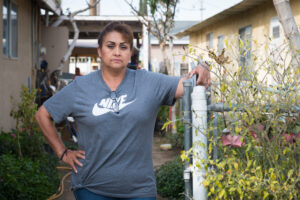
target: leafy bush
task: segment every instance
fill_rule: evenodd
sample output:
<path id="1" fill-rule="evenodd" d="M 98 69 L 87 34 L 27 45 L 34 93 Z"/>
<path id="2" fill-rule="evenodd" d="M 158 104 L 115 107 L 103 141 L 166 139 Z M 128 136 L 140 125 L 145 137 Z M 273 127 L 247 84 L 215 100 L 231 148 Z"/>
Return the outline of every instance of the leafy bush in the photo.
<path id="1" fill-rule="evenodd" d="M 183 192 L 184 194 L 184 183 L 183 174 L 184 166 L 182 162 L 179 157 L 175 157 L 174 160 L 170 161 L 163 165 L 155 172 L 157 185 L 158 194 L 162 196 L 163 197 L 167 197 L 170 199 L 184 199 Z"/>
<path id="2" fill-rule="evenodd" d="M 29 94 L 28 88 L 22 86 L 21 95 L 20 94 L 21 100 L 11 112 L 11 115 L 16 119 L 17 123 L 16 129 L 13 130 L 9 133 L 1 132 L 0 137 L 0 199 L 6 200 L 33 199 L 45 199 L 54 193 L 55 193 L 59 185 L 59 177 L 56 168 L 58 161 L 55 155 L 46 153 L 44 147 L 45 143 L 44 138 L 37 125 L 34 119 L 34 116 L 37 110 L 37 107 L 35 103 L 36 90 L 32 90 Z"/>
<path id="3" fill-rule="evenodd" d="M 0 135 L 0 140 L 1 144 L 0 151 L 0 155 L 3 154 L 10 153 L 18 155 L 18 150 L 19 150 L 17 138 L 17 134 L 19 136 L 20 144 L 20 149 L 22 153 L 22 157 L 27 157 L 33 159 L 39 158 L 41 156 L 45 153 L 44 146 L 43 147 L 44 141 L 44 137 L 43 139 L 42 133 L 36 133 L 33 135 L 29 135 L 25 132 L 19 132 L 15 130 L 11 130 L 13 131 L 8 133 L 4 132 L 3 131 Z"/>
<path id="4" fill-rule="evenodd" d="M 15 133 L 7 133 L 2 131 L 0 134 L 0 155 L 9 153 L 12 154 L 17 154 L 18 150 L 17 142 L 16 137 L 17 137 Z"/>
<path id="5" fill-rule="evenodd" d="M 168 121 L 169 119 L 169 106 L 160 106 L 157 116 L 157 119 L 162 122 L 164 123 Z"/>
<path id="6" fill-rule="evenodd" d="M 4 200 L 9 200 L 13 199 L 16 200 L 27 199 L 36 200 L 45 199 L 52 194 L 56 192 L 59 182 L 58 175 L 56 169 L 56 164 L 57 160 L 51 157 L 47 156 L 42 157 L 34 161 L 28 158 L 18 158 L 14 155 L 8 154 L 2 154 L 0 157 L 0 198 Z"/>
<path id="7" fill-rule="evenodd" d="M 154 130 L 155 132 L 159 132 L 161 136 L 165 136 L 167 129 L 165 129 L 165 125 L 164 124 L 168 121 L 169 117 L 169 106 L 160 106 L 157 116 L 155 124 L 155 128 Z"/>
<path id="8" fill-rule="evenodd" d="M 184 149 L 184 125 L 182 121 L 178 120 L 177 119 L 176 124 L 177 130 L 175 134 L 170 134 L 169 137 L 170 142 L 174 148 L 175 147 L 176 147 L 182 150 Z"/>
<path id="9" fill-rule="evenodd" d="M 37 110 L 37 105 L 35 102 L 37 90 L 33 88 L 29 93 L 29 88 L 25 87 L 27 86 L 22 85 L 21 88 L 20 96 L 21 100 L 19 103 L 14 102 L 14 100 L 11 96 L 11 103 L 13 104 L 13 108 L 10 113 L 12 117 L 16 120 L 16 129 L 21 132 L 24 131 L 31 135 L 37 132 L 39 132 L 39 128 L 36 121 L 35 122 L 34 116 Z"/>
<path id="10" fill-rule="evenodd" d="M 296 110 L 300 104 L 300 98 L 299 93 L 300 89 L 299 80 L 300 72 L 299 65 L 295 65 L 293 55 L 277 55 L 281 53 L 291 53 L 285 49 L 277 49 L 263 60 L 253 54 L 249 63 L 241 63 L 240 58 L 251 52 L 247 47 L 252 41 L 240 41 L 236 59 L 231 52 L 227 53 L 231 58 L 227 57 L 224 49 L 220 55 L 212 50 L 208 52 L 211 64 L 210 69 L 217 84 L 212 86 L 212 91 L 214 102 L 222 103 L 229 108 L 227 112 L 223 112 L 219 120 L 218 127 L 214 127 L 209 122 L 206 132 L 200 132 L 208 137 L 208 146 L 202 143 L 193 145 L 195 147 L 200 146 L 207 149 L 208 160 L 203 160 L 202 155 L 193 152 L 193 160 L 197 163 L 196 168 L 205 168 L 207 172 L 203 184 L 206 188 L 210 199 L 260 199 L 267 200 L 300 199 L 300 151 L 299 114 Z M 213 155 L 214 144 L 218 147 L 218 158 L 214 160 Z M 219 133 L 218 137 L 214 138 L 211 133 L 217 129 Z M 188 151 L 181 157 L 187 159 Z M 236 39 L 233 45 L 227 47 L 230 48 L 236 45 Z M 226 135 L 222 132 L 226 128 Z M 216 117 L 215 113 L 212 117 Z"/>

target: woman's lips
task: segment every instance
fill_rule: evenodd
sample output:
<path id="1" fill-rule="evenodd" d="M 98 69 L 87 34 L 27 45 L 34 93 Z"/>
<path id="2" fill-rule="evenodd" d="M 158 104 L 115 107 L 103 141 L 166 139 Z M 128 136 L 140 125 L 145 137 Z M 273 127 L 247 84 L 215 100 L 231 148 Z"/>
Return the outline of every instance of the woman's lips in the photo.
<path id="1" fill-rule="evenodd" d="M 120 61 L 121 63 L 121 59 L 114 59 L 111 61 L 119 63 Z"/>

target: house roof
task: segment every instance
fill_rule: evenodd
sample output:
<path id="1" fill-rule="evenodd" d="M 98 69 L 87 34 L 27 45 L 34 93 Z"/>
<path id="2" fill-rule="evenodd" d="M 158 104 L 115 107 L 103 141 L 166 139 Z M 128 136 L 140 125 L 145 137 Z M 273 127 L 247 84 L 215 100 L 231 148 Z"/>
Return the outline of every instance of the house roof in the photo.
<path id="1" fill-rule="evenodd" d="M 193 26 L 184 30 L 185 31 L 180 32 L 175 35 L 178 37 L 182 37 L 188 35 L 193 32 L 198 31 L 207 26 L 210 25 L 230 16 L 242 13 L 246 11 L 264 3 L 272 0 L 243 0 L 243 1 L 229 8 L 224 10 L 217 14 Z"/>
<path id="2" fill-rule="evenodd" d="M 174 36 L 179 32 L 184 30 L 198 23 L 200 21 L 174 21 L 174 26 L 170 31 L 169 35 Z M 189 36 L 185 36 L 185 37 L 178 38 L 176 37 L 174 38 L 173 43 L 174 45 L 178 44 L 179 45 L 185 44 L 189 44 Z M 151 33 L 150 35 L 150 40 L 151 44 L 157 45 L 159 44 L 157 38 L 155 38 Z"/>
<path id="3" fill-rule="evenodd" d="M 140 22 L 138 17 L 134 16 L 98 16 L 80 15 L 76 15 L 74 18 L 76 22 L 77 26 L 80 31 L 79 35 L 79 39 L 97 39 L 99 35 L 99 33 L 103 28 L 106 25 L 110 22 L 114 21 L 118 21 L 123 22 L 127 24 L 132 28 L 134 35 L 136 39 L 140 33 L 141 35 L 142 29 L 142 23 Z M 61 25 L 69 28 L 69 37 L 72 38 L 74 37 L 74 32 L 73 28 L 69 22 L 65 21 Z"/>
<path id="4" fill-rule="evenodd" d="M 77 21 L 124 21 L 124 22 L 128 21 L 139 22 L 139 17 L 131 15 L 122 16 L 118 15 L 102 15 L 98 16 L 82 15 L 77 15 L 73 18 Z"/>
<path id="5" fill-rule="evenodd" d="M 62 11 L 60 6 L 57 0 L 40 0 L 45 6 L 46 4 L 46 7 L 52 11 L 57 15 L 60 15 Z"/>

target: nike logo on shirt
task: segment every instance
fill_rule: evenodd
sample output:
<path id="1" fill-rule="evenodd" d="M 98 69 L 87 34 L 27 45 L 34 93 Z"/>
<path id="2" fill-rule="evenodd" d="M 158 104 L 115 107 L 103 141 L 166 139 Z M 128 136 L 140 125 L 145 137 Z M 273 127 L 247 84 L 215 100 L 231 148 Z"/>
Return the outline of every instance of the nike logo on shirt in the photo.
<path id="1" fill-rule="evenodd" d="M 94 116 L 98 116 L 103 115 L 109 112 L 114 112 L 113 105 L 114 107 L 114 103 L 116 103 L 113 99 L 109 98 L 105 98 L 107 99 L 101 99 L 100 103 L 98 104 L 99 103 L 94 104 L 93 111 L 92 109 L 92 113 Z M 127 95 L 121 95 L 121 96 L 116 99 L 118 100 L 116 100 L 119 106 L 119 110 L 121 110 L 135 101 L 135 100 L 129 102 L 125 102 Z"/>

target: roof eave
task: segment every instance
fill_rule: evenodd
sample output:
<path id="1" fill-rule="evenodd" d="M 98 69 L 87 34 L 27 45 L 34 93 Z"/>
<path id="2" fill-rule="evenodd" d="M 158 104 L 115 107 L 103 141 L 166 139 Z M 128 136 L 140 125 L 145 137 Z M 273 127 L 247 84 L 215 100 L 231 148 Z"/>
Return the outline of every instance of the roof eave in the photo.
<path id="1" fill-rule="evenodd" d="M 183 31 L 176 34 L 177 37 L 182 37 L 190 34 L 196 31 L 198 31 L 207 26 L 211 24 L 227 17 L 230 16 L 241 13 L 245 11 L 261 4 L 270 0 L 244 0 L 237 4 L 236 4 L 229 8 L 224 10 L 201 22 Z"/>
<path id="2" fill-rule="evenodd" d="M 61 9 L 60 5 L 54 0 L 41 0 L 47 7 L 57 15 L 61 15 L 62 10 Z"/>

